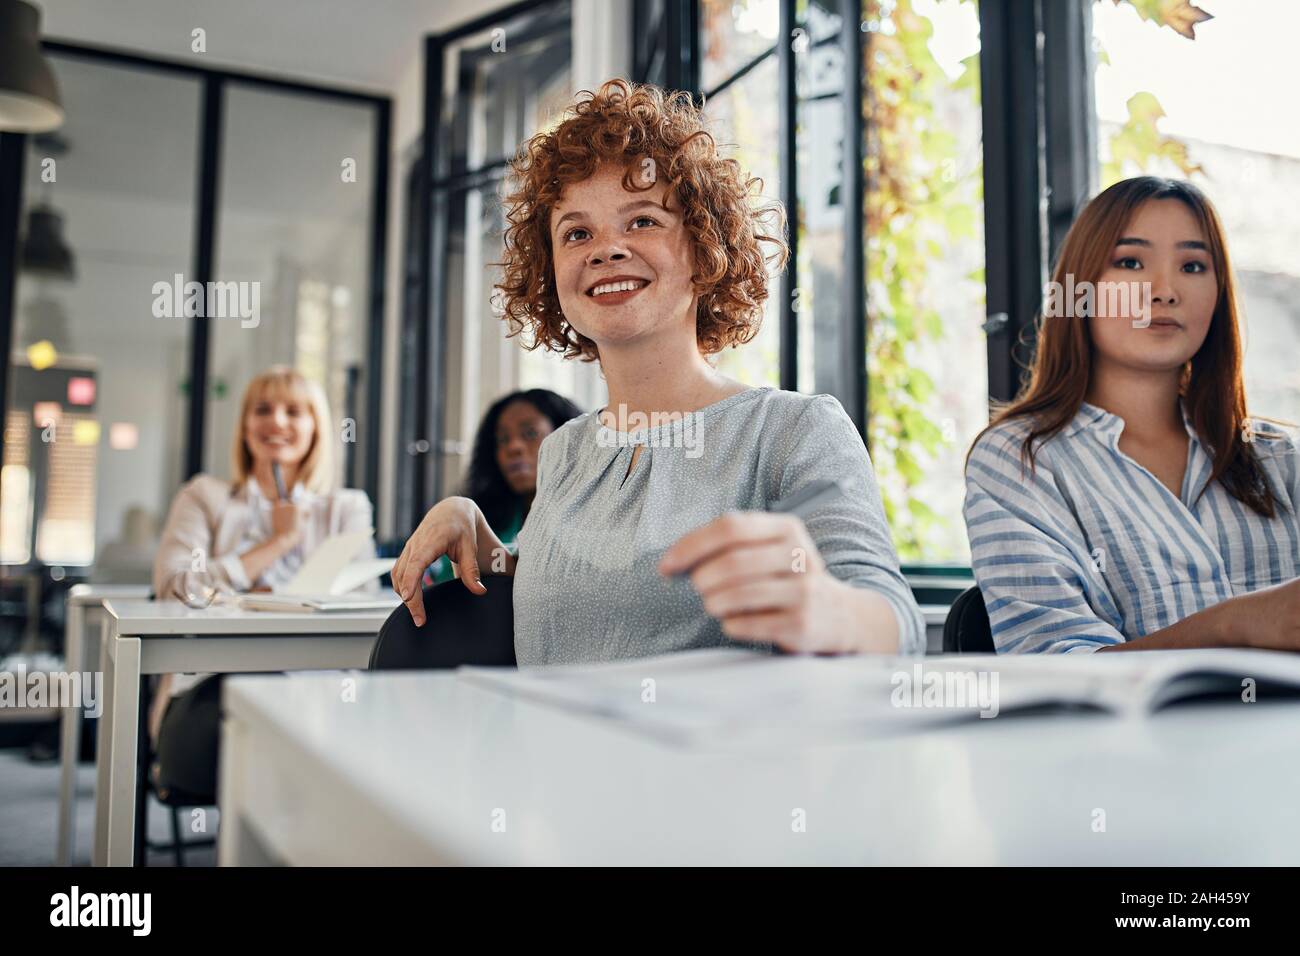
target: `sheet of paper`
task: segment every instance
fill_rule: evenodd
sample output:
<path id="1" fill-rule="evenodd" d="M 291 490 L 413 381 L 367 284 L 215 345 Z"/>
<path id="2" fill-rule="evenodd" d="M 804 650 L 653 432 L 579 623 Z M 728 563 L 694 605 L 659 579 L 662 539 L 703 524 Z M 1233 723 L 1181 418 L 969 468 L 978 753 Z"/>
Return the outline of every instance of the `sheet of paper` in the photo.
<path id="1" fill-rule="evenodd" d="M 391 571 L 395 563 L 396 558 L 373 558 L 353 562 L 344 567 L 335 578 L 330 592 L 333 596 L 346 594 Z"/>
<path id="2" fill-rule="evenodd" d="M 461 668 L 460 678 L 499 692 L 621 722 L 630 728 L 673 743 L 695 747 L 758 749 L 858 740 L 954 722 L 984 723 L 999 716 L 1045 707 L 1089 708 L 1131 718 L 1145 716 L 1182 693 L 1214 686 L 1244 675 L 1300 684 L 1300 656 L 1262 651 L 1129 652 L 1121 655 L 938 656 L 925 658 L 773 656 L 741 649 L 694 651 L 607 664 L 524 668 Z"/>
<path id="3" fill-rule="evenodd" d="M 257 593 L 239 596 L 238 606 L 246 610 L 295 612 L 310 611 L 329 612 L 383 610 L 390 610 L 398 606 L 399 600 L 396 594 L 370 596 L 363 594 L 351 596 L 332 596 L 328 595 L 296 596 Z"/>
<path id="4" fill-rule="evenodd" d="M 695 651 L 603 665 L 520 669 L 462 668 L 461 678 L 509 694 L 577 711 L 622 721 L 632 728 L 673 743 L 698 747 L 753 748 L 824 742 L 897 732 L 919 724 L 978 718 L 978 702 L 973 695 L 968 708 L 952 709 L 914 707 L 915 697 L 907 686 L 915 677 L 912 659 L 873 657 L 836 658 L 801 656 L 775 656 L 737 649 Z"/>
<path id="5" fill-rule="evenodd" d="M 333 593 L 334 584 L 340 574 L 367 546 L 372 538 L 372 531 L 359 531 L 331 536 L 324 541 L 306 558 L 294 578 L 276 593 L 292 595 L 319 595 Z"/>

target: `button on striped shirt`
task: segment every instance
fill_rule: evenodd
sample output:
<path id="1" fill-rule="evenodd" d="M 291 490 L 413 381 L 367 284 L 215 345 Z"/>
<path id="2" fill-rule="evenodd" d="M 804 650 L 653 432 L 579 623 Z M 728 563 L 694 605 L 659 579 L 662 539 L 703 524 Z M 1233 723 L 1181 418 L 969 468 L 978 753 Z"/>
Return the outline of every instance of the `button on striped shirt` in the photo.
<path id="1" fill-rule="evenodd" d="M 965 518 L 971 546 L 973 570 L 989 612 L 994 642 L 998 652 L 1087 652 L 1151 634 L 1230 597 L 1289 581 L 1300 575 L 1300 466 L 1295 442 L 1278 430 L 1256 426 L 1254 447 L 1276 500 L 1276 517 L 1268 519 L 1231 496 L 1218 480 L 1208 485 L 1213 461 L 1184 414 L 1190 442 L 1181 494 L 1175 495 L 1155 475 L 1118 449 L 1124 420 L 1086 402 L 1069 426 L 1037 446 L 1035 470 L 1021 469 L 1021 449 L 1031 423 L 1023 418 L 1002 423 L 985 433 L 972 451 L 966 473 Z"/>

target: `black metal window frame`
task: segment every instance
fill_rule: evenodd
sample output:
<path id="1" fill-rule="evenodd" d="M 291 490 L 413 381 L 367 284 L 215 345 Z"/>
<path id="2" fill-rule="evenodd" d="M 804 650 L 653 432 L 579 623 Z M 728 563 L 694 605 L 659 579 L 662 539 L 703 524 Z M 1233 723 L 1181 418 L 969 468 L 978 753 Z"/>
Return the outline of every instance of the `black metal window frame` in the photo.
<path id="1" fill-rule="evenodd" d="M 730 88 L 775 55 L 780 86 L 779 102 L 778 165 L 780 172 L 780 198 L 788 214 L 789 265 L 780 277 L 778 322 L 779 352 L 778 383 L 783 390 L 798 389 L 799 329 L 794 290 L 801 284 L 797 271 L 799 238 L 795 211 L 799 210 L 797 144 L 799 101 L 796 82 L 798 65 L 794 45 L 795 31 L 802 27 L 797 0 L 780 0 L 778 41 L 705 90 L 700 88 L 699 0 L 633 0 L 637 42 L 633 80 L 670 86 L 667 77 L 683 77 L 684 85 L 702 103 Z M 866 296 L 863 233 L 846 221 L 840 338 L 846 347 L 840 350 L 840 367 L 834 392 L 865 441 L 866 433 Z M 841 172 L 845 214 L 850 220 L 862 209 L 865 186 L 862 159 L 864 128 L 857 95 L 845 97 L 845 142 L 856 146 L 845 149 Z M 816 43 L 838 42 L 843 46 L 846 76 L 860 76 L 863 60 L 863 35 L 856 29 L 843 29 L 837 38 Z M 860 22 L 857 0 L 833 0 L 846 26 Z M 665 55 L 668 50 L 682 50 L 683 61 L 675 66 Z"/>
<path id="2" fill-rule="evenodd" d="M 684 90 L 699 94 L 699 51 L 698 4 L 693 0 L 632 0 L 633 35 L 632 80 L 639 83 L 651 83 L 667 89 Z"/>
<path id="3" fill-rule="evenodd" d="M 367 363 L 370 373 L 366 388 L 368 418 L 365 441 L 365 489 L 378 510 L 380 498 L 379 456 L 382 427 L 382 374 L 392 100 L 386 95 L 253 72 L 212 68 L 105 47 L 48 39 L 41 44 L 47 52 L 136 70 L 185 76 L 202 82 L 197 160 L 192 281 L 206 283 L 214 278 L 220 187 L 220 158 L 225 89 L 229 83 L 361 104 L 376 110 L 371 160 L 374 168 L 371 197 L 366 315 L 368 322 Z M 0 345 L 4 345 L 4 372 L 0 374 L 0 412 L 8 405 L 7 376 L 13 325 L 18 220 L 22 206 L 22 163 L 25 147 L 25 135 L 5 133 L 0 139 L 6 160 L 0 167 L 5 173 L 0 183 L 0 260 L 7 267 L 0 270 Z M 188 369 L 190 382 L 185 443 L 184 477 L 189 478 L 203 470 L 203 460 L 209 356 L 209 319 L 195 316 L 190 327 Z M 353 458 L 344 482 L 355 486 L 356 462 Z"/>
<path id="4" fill-rule="evenodd" d="M 448 230 L 446 203 L 439 200 L 451 191 L 477 187 L 505 177 L 509 157 L 498 157 L 472 169 L 449 168 L 447 177 L 439 177 L 440 162 L 450 144 L 443 142 L 441 114 L 445 96 L 445 67 L 449 49 L 465 38 L 488 31 L 518 17 L 558 4 L 556 0 L 520 0 L 437 34 L 425 36 L 421 148 L 415 160 L 408 184 L 408 226 L 405 244 L 411 265 L 409 304 L 403 308 L 401 342 L 411 347 L 402 360 L 415 365 L 402 375 L 410 384 L 399 422 L 398 472 L 395 523 L 398 536 L 413 530 L 428 507 L 444 495 L 440 464 L 444 441 L 444 424 L 448 309 L 439 292 L 445 285 L 444 262 Z"/>

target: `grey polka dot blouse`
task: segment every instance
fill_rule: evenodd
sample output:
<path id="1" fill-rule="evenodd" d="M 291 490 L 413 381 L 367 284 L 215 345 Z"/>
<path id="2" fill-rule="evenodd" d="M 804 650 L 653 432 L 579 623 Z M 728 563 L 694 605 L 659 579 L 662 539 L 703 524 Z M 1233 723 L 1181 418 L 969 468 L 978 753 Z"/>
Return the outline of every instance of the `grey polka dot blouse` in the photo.
<path id="1" fill-rule="evenodd" d="M 541 447 L 536 498 L 518 538 L 519 557 L 514 584 L 515 646 L 519 665 L 611 661 L 697 648 L 736 645 L 706 611 L 686 577 L 664 578 L 655 568 L 664 551 L 681 536 L 731 510 L 761 510 L 816 480 L 839 480 L 848 493 L 818 507 L 804 521 L 830 573 L 851 585 L 875 590 L 888 599 L 898 619 L 902 654 L 924 654 L 925 630 L 922 615 L 900 571 L 868 454 L 853 424 L 835 398 L 753 387 L 675 420 L 620 432 L 602 425 L 596 412 L 572 420 L 546 438 Z M 645 446 L 629 473 L 634 442 Z"/>

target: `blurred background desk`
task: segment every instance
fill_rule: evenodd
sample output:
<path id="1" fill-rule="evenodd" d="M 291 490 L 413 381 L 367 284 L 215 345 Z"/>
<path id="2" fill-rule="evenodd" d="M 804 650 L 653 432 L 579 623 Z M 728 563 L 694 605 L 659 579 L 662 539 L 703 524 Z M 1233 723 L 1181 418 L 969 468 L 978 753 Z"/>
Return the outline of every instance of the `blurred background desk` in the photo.
<path id="1" fill-rule="evenodd" d="M 139 853 L 136 815 L 143 809 L 143 774 L 138 760 L 146 711 L 142 697 L 142 675 L 206 672 L 225 673 L 366 668 L 376 636 L 391 611 L 323 613 L 254 612 L 221 605 L 197 611 L 177 602 L 110 600 L 104 604 L 109 618 L 102 652 L 103 706 L 97 745 L 96 819 L 93 861 L 95 865 L 132 865 Z"/>
<path id="2" fill-rule="evenodd" d="M 99 665 L 100 631 L 103 625 L 103 602 L 109 598 L 146 600 L 151 590 L 148 585 L 102 585 L 76 584 L 70 590 L 66 601 L 65 670 L 72 673 L 97 670 Z M 81 748 L 81 727 L 83 708 L 68 706 L 62 709 L 60 735 L 60 779 L 58 836 L 55 865 L 72 866 L 75 841 L 75 798 L 76 770 Z"/>

